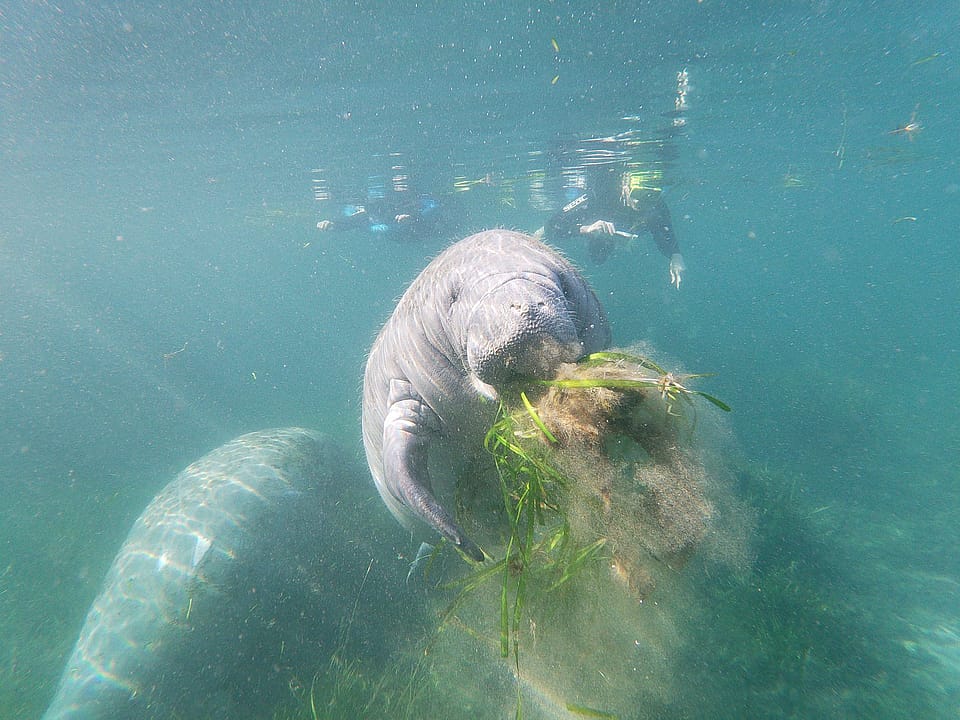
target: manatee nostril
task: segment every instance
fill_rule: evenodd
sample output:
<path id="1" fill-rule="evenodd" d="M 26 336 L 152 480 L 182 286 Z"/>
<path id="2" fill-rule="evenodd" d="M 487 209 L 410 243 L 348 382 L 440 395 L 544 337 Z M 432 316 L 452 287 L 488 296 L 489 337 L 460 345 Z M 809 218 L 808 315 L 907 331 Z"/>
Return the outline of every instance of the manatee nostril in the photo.
<path id="1" fill-rule="evenodd" d="M 513 311 L 517 313 L 527 315 L 542 312 L 549 307 L 549 302 L 542 300 L 528 303 L 511 303 L 509 307 Z"/>

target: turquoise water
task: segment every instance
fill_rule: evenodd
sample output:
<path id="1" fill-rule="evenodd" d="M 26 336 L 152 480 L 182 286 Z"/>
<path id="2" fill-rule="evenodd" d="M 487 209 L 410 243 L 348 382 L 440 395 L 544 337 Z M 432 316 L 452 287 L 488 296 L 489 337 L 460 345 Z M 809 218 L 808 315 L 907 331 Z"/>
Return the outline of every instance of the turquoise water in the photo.
<path id="1" fill-rule="evenodd" d="M 359 386 L 366 349 L 400 293 L 427 261 L 449 242 L 486 226 L 535 230 L 548 216 L 529 199 L 537 155 L 568 135 L 608 136 L 631 128 L 661 136 L 682 69 L 690 75 L 685 126 L 673 139 L 667 197 L 688 268 L 680 291 L 669 286 L 665 260 L 643 239 L 598 267 L 581 247 L 562 247 L 586 272 L 607 307 L 618 343 L 647 339 L 694 371 L 715 372 L 708 390 L 732 404 L 739 495 L 756 509 L 755 561 L 747 578 L 701 578 L 701 621 L 688 627 L 684 702 L 659 708 L 667 716 L 744 717 L 955 717 L 960 707 L 960 494 L 955 461 L 960 445 L 957 227 L 960 222 L 958 23 L 960 7 L 952 3 L 720 2 L 475 4 L 359 3 L 199 4 L 189 10 L 140 4 L 61 3 L 0 7 L 0 389 L 4 420 L 0 451 L 0 716 L 38 717 L 50 698 L 88 607 L 132 522 L 155 493 L 190 461 L 244 431 L 295 423 L 334 433 L 359 456 Z M 444 203 L 438 232 L 416 244 L 395 244 L 361 234 L 318 233 L 317 177 L 347 190 L 393 174 L 396 164 Z M 499 186 L 455 193 L 456 178 L 480 179 L 491 172 Z M 390 523 L 371 501 L 369 523 Z M 914 119 L 921 131 L 893 133 Z"/>

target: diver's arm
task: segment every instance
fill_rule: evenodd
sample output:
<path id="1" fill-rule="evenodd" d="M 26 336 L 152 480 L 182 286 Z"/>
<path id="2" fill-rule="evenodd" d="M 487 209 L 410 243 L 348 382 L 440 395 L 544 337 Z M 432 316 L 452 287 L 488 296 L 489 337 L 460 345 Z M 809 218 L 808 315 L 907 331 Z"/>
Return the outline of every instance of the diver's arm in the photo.
<path id="1" fill-rule="evenodd" d="M 663 200 L 659 199 L 644 219 L 644 224 L 651 234 L 653 239 L 661 253 L 668 258 L 680 254 L 679 244 L 674 229 L 669 209 Z"/>
<path id="2" fill-rule="evenodd" d="M 686 268 L 673 227 L 672 221 L 669 210 L 661 197 L 645 218 L 645 223 L 661 253 L 669 259 L 669 267 L 670 283 L 679 289 L 682 278 Z"/>
<path id="3" fill-rule="evenodd" d="M 592 223 L 584 225 L 580 225 L 579 230 L 580 234 L 586 234 L 591 235 L 595 234 L 606 235 L 618 235 L 626 237 L 636 237 L 635 235 L 618 230 L 613 222 L 605 220 L 597 220 Z"/>
<path id="4" fill-rule="evenodd" d="M 316 226 L 319 231 L 336 231 L 347 230 L 362 227 L 370 222 L 365 207 L 361 205 L 348 205 L 341 206 L 340 211 L 335 215 L 336 219 L 334 220 L 327 218 L 318 221 Z"/>
<path id="5" fill-rule="evenodd" d="M 635 239 L 636 235 L 619 230 L 612 221 L 605 219 L 592 219 L 596 215 L 587 212 L 587 201 L 583 201 L 583 206 L 573 205 L 587 196 L 585 194 L 563 208 L 550 219 L 545 227 L 545 235 L 549 238 L 573 237 L 578 235 L 607 236 L 616 235 Z"/>
<path id="6" fill-rule="evenodd" d="M 620 234 L 611 220 L 606 217 L 607 213 L 595 193 L 591 189 L 586 191 L 565 205 L 551 217 L 546 226 L 546 238 L 568 238 L 583 235 L 615 235 Z"/>

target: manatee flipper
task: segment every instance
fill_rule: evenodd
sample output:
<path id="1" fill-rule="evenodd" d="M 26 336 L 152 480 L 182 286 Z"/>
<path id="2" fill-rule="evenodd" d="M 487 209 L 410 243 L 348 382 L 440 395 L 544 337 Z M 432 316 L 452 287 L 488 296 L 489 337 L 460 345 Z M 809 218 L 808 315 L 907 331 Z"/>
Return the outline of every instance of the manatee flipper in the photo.
<path id="1" fill-rule="evenodd" d="M 392 403 L 385 419 L 383 433 L 384 483 L 399 502 L 475 561 L 482 562 L 485 556 L 482 550 L 469 539 L 447 510 L 436 500 L 431 489 L 428 466 L 428 452 L 429 442 L 439 422 L 435 415 L 410 388 L 408 383 L 394 381 L 391 386 Z M 396 393 L 405 393 L 397 398 Z"/>

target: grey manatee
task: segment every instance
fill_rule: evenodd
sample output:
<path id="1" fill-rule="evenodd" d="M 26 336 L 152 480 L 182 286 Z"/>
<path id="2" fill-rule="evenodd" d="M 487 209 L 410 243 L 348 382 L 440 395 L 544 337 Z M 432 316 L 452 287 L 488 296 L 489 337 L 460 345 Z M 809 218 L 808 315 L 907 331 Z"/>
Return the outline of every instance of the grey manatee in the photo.
<path id="1" fill-rule="evenodd" d="M 248 433 L 214 450 L 182 471 L 153 499 L 133 525 L 87 615 L 45 720 L 106 720 L 184 717 L 228 718 L 270 716 L 277 702 L 291 699 L 290 688 L 297 678 L 310 677 L 343 639 L 343 619 L 359 601 L 359 591 L 374 565 L 352 536 L 359 519 L 351 512 L 363 506 L 342 489 L 358 483 L 345 477 L 346 455 L 319 433 L 296 427 Z M 383 603 L 383 593 L 401 585 L 405 566 L 399 566 L 396 577 L 369 579 L 364 592 Z M 353 629 L 357 647 L 384 646 L 382 626 Z"/>
<path id="2" fill-rule="evenodd" d="M 420 519 L 478 562 L 485 555 L 458 525 L 448 507 L 456 490 L 455 477 L 431 478 L 430 454 L 441 451 L 464 455 L 477 452 L 498 410 L 499 389 L 526 378 L 550 376 L 560 362 L 571 362 L 608 346 L 612 337 L 603 307 L 581 273 L 556 251 L 533 237 L 506 230 L 491 230 L 476 234 L 451 245 L 428 265 L 406 290 L 372 346 L 365 369 L 362 412 L 363 438 L 368 463 L 379 493 L 394 516 L 410 528 Z"/>

